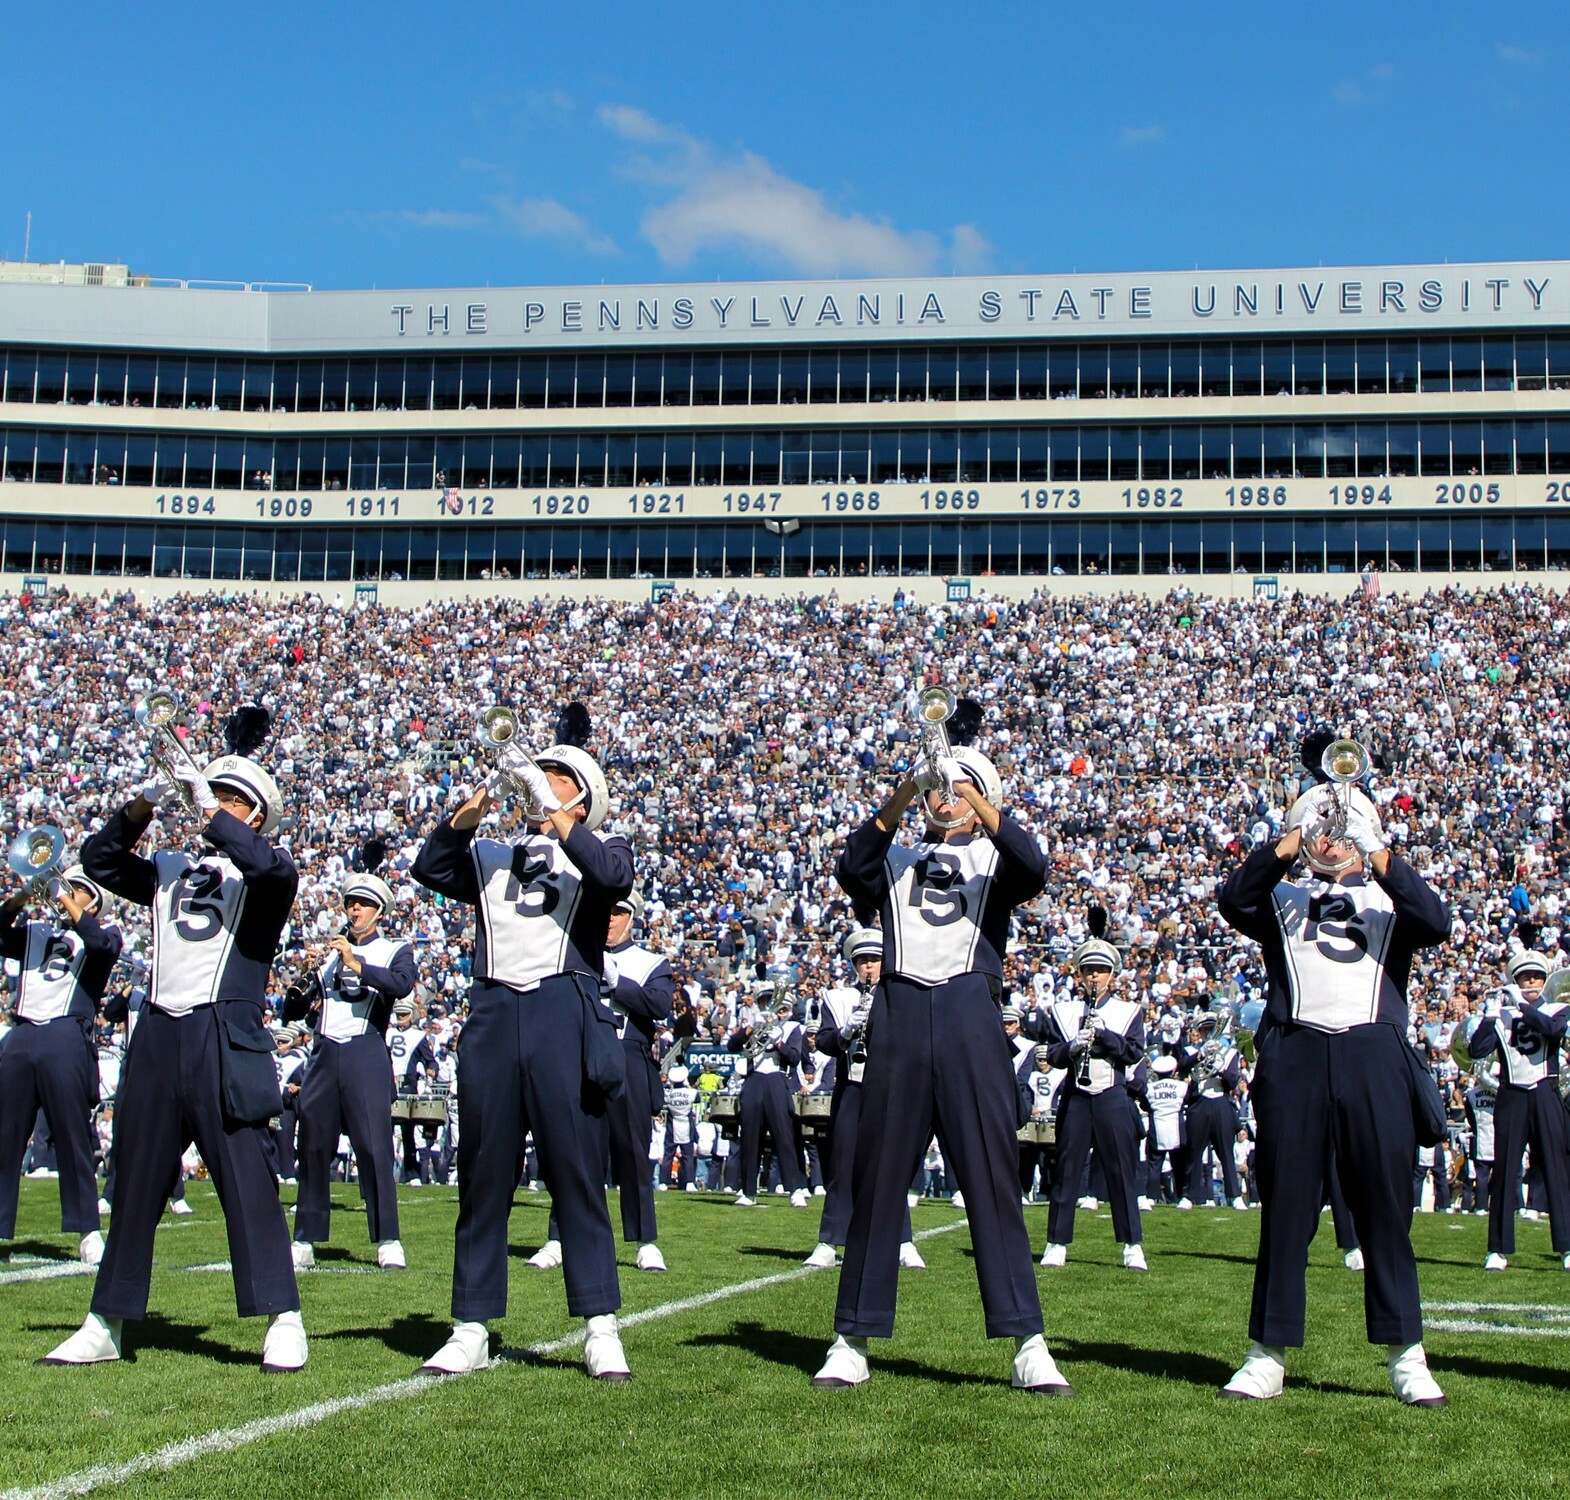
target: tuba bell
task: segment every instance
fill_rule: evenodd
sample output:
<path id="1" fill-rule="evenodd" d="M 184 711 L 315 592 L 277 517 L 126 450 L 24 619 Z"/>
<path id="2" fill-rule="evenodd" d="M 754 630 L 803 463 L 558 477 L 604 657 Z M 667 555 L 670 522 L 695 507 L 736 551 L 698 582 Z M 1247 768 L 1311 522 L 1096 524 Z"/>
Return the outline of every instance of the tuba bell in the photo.
<path id="1" fill-rule="evenodd" d="M 24 894 L 30 902 L 46 902 L 64 914 L 65 909 L 60 898 L 61 885 L 60 876 L 64 865 L 65 838 L 60 829 L 51 825 L 40 825 L 17 834 L 8 848 L 8 863 L 11 870 L 24 881 Z"/>

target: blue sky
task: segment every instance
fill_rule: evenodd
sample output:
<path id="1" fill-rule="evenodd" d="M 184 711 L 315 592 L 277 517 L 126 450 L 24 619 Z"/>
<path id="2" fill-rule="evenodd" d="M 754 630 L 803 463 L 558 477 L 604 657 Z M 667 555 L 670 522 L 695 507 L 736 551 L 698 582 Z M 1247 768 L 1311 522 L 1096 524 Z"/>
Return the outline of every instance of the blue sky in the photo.
<path id="1" fill-rule="evenodd" d="M 1570 102 L 1570 6 L 1541 4 L 979 4 L 522 4 L 149 4 L 10 8 L 0 159 L 0 256 L 19 257 L 29 209 L 33 260 L 119 260 L 153 276 L 307 282 L 323 288 L 472 286 L 989 272 L 1003 274 L 1563 258 L 1570 250 L 1563 135 Z"/>

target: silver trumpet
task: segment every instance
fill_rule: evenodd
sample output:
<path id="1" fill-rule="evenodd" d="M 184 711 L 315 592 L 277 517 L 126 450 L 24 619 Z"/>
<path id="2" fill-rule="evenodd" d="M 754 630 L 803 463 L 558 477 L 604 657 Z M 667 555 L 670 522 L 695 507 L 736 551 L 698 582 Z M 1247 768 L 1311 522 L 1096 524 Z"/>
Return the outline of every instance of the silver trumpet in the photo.
<path id="1" fill-rule="evenodd" d="M 952 749 L 946 727 L 956 708 L 956 697 L 950 690 L 940 685 L 923 689 L 918 698 L 919 740 L 920 750 L 928 765 L 935 770 L 940 758 L 951 757 Z M 956 791 L 952 781 L 947 777 L 943 777 L 945 801 L 952 805 L 956 800 Z"/>
<path id="2" fill-rule="evenodd" d="M 520 761 L 533 766 L 533 759 L 518 741 L 519 721 L 515 711 L 502 705 L 493 705 L 481 711 L 476 719 L 475 737 L 487 753 L 488 760 L 502 775 L 505 781 L 505 794 L 523 799 L 523 815 L 529 822 L 542 822 L 546 815 L 535 803 L 527 788 L 512 775 L 507 765 L 502 764 L 502 754 L 515 765 Z"/>
<path id="3" fill-rule="evenodd" d="M 51 825 L 39 825 L 18 834 L 8 846 L 8 862 L 10 869 L 25 882 L 24 893 L 30 902 L 47 904 L 68 916 L 61 898 L 62 885 L 60 878 L 65 856 L 65 838 L 60 829 Z"/>
<path id="4" fill-rule="evenodd" d="M 179 701 L 171 692 L 156 690 L 138 698 L 134 706 L 135 721 L 151 735 L 150 757 L 156 768 L 175 789 L 187 813 L 197 815 L 198 809 L 191 788 L 175 774 L 176 767 L 183 765 L 198 769 L 183 742 L 175 733 L 172 726 L 179 713 Z"/>
<path id="5" fill-rule="evenodd" d="M 1330 822 L 1329 835 L 1338 840 L 1345 835 L 1351 804 L 1351 787 L 1364 778 L 1370 768 L 1371 760 L 1369 752 L 1360 742 L 1350 739 L 1338 739 L 1330 744 L 1322 754 L 1319 768 L 1336 789 L 1335 805 Z"/>

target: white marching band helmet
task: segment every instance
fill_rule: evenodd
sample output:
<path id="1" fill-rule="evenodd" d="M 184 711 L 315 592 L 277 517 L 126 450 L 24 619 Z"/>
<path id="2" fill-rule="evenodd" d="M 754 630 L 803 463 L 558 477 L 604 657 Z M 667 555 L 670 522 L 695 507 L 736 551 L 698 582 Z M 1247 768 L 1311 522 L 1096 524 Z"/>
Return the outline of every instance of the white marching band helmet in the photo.
<path id="1" fill-rule="evenodd" d="M 1350 810 L 1365 817 L 1382 837 L 1382 822 L 1376 804 L 1359 786 L 1349 786 L 1339 790 L 1336 786 L 1327 783 L 1312 787 L 1295 800 L 1288 814 L 1286 832 L 1301 829 L 1303 834 L 1302 857 L 1317 874 L 1334 877 L 1356 868 L 1362 863 L 1362 855 L 1353 850 L 1343 859 L 1335 862 L 1317 855 L 1308 846 L 1316 825 L 1328 821 L 1337 802 L 1344 799 Z"/>
<path id="2" fill-rule="evenodd" d="M 214 787 L 222 785 L 237 790 L 264 813 L 258 832 L 264 837 L 269 837 L 277 830 L 282 810 L 281 793 L 272 776 L 257 762 L 245 756 L 229 754 L 208 763 L 201 774 Z"/>
<path id="3" fill-rule="evenodd" d="M 635 923 L 642 920 L 645 909 L 645 899 L 639 890 L 634 888 L 625 896 L 619 899 L 615 904 L 614 910 L 630 915 Z"/>
<path id="4" fill-rule="evenodd" d="M 1092 906 L 1087 914 L 1087 926 L 1091 935 L 1072 950 L 1069 960 L 1070 969 L 1076 973 L 1086 967 L 1096 966 L 1109 968 L 1114 975 L 1121 971 L 1123 964 L 1122 952 L 1105 938 L 1109 919 L 1104 907 Z"/>
<path id="5" fill-rule="evenodd" d="M 690 1075 L 687 1066 L 678 1064 L 671 1067 L 667 1075 L 667 1082 L 676 1087 L 684 1087 L 688 1084 Z"/>
<path id="6" fill-rule="evenodd" d="M 969 781 L 994 808 L 1001 808 L 1003 792 L 1001 776 L 991 759 L 971 745 L 953 747 L 950 756 L 964 772 L 963 780 Z M 960 827 L 976 814 L 967 802 L 961 797 L 962 808 L 955 817 L 941 818 L 933 814 L 923 798 L 923 811 L 929 825 L 944 830 Z"/>
<path id="7" fill-rule="evenodd" d="M 856 927 L 846 937 L 842 946 L 842 952 L 845 959 L 853 965 L 860 960 L 883 957 L 883 940 L 881 932 L 876 928 Z"/>
<path id="8" fill-rule="evenodd" d="M 568 775 L 579 787 L 579 794 L 562 805 L 565 811 L 582 802 L 586 808 L 585 826 L 591 832 L 597 830 L 603 821 L 609 804 L 608 783 L 594 758 L 579 746 L 557 743 L 535 757 L 536 762 L 542 769 L 554 768 Z"/>
<path id="9" fill-rule="evenodd" d="M 392 910 L 394 902 L 393 892 L 387 883 L 374 873 L 361 871 L 352 873 L 345 879 L 340 888 L 340 898 L 345 904 L 352 899 L 368 901 L 376 905 L 383 914 Z"/>
<path id="10" fill-rule="evenodd" d="M 1507 964 L 1507 971 L 1511 981 L 1517 981 L 1524 974 L 1535 973 L 1547 977 L 1552 967 L 1547 958 L 1540 952 L 1528 950 L 1514 955 Z"/>
<path id="11" fill-rule="evenodd" d="M 96 915 L 100 920 L 107 916 L 112 904 L 112 894 L 86 874 L 81 864 L 75 864 L 64 870 L 59 877 L 63 885 L 77 887 L 89 893 L 97 905 Z"/>

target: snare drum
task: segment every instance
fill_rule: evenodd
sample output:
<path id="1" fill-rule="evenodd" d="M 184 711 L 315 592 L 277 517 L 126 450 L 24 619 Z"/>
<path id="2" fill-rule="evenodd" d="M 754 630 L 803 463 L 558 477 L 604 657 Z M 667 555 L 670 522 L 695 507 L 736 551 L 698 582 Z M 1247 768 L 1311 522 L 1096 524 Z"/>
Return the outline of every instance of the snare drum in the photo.
<path id="1" fill-rule="evenodd" d="M 395 1122 L 407 1122 L 413 1124 L 438 1125 L 446 1123 L 448 1115 L 449 1091 L 445 1088 L 437 1088 L 423 1095 L 412 1091 L 400 1091 L 393 1102 L 391 1119 Z"/>
<path id="2" fill-rule="evenodd" d="M 1017 1139 L 1024 1144 L 1039 1146 L 1055 1146 L 1055 1122 L 1051 1120 L 1031 1120 L 1017 1130 Z"/>
<path id="3" fill-rule="evenodd" d="M 804 1135 L 813 1136 L 826 1132 L 831 1126 L 832 1095 L 827 1093 L 810 1093 L 793 1095 L 793 1111 L 799 1122 Z"/>
<path id="4" fill-rule="evenodd" d="M 741 1104 L 739 1094 L 717 1093 L 710 1097 L 706 1118 L 730 1139 L 739 1137 Z"/>

